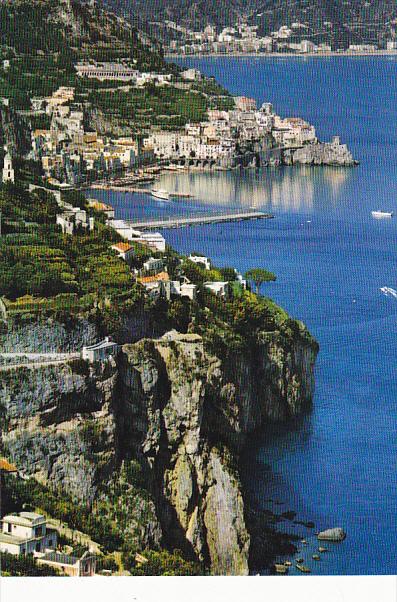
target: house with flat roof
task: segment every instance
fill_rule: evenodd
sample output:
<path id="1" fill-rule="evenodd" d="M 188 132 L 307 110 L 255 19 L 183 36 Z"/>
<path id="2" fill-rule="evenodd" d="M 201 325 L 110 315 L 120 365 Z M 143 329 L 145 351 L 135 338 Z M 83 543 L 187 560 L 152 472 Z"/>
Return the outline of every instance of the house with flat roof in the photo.
<path id="1" fill-rule="evenodd" d="M 66 576 L 77 577 L 88 577 L 96 575 L 96 556 L 90 552 L 86 551 L 81 558 L 74 556 L 58 552 L 49 552 L 45 554 L 36 556 L 36 561 L 38 565 L 45 565 L 50 566 L 58 570 L 62 574 Z"/>
<path id="2" fill-rule="evenodd" d="M 205 282 L 204 285 L 205 288 L 213 293 L 217 296 L 223 298 L 229 298 L 231 290 L 229 282 L 217 281 L 211 282 Z"/>
<path id="3" fill-rule="evenodd" d="M 151 257 L 146 261 L 144 262 L 143 267 L 144 271 L 150 273 L 157 273 L 162 270 L 164 266 L 164 262 L 162 258 L 157 258 Z"/>
<path id="4" fill-rule="evenodd" d="M 187 258 L 191 261 L 197 264 L 200 264 L 204 266 L 206 270 L 210 270 L 211 268 L 211 264 L 210 259 L 205 256 L 195 255 L 191 255 Z"/>
<path id="5" fill-rule="evenodd" d="M 26 555 L 41 552 L 55 548 L 57 544 L 57 531 L 48 528 L 46 518 L 42 515 L 32 512 L 21 512 L 4 516 L 2 520 L 2 529 L 0 533 L 0 553 L 5 552 L 16 555 Z"/>

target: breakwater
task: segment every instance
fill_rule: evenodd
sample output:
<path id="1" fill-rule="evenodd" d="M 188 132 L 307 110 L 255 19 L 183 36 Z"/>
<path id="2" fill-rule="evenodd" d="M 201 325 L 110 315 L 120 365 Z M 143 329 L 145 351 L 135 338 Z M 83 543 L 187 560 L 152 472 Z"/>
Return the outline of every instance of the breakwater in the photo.
<path id="1" fill-rule="evenodd" d="M 180 217 L 164 219 L 165 220 L 154 220 L 144 221 L 126 220 L 126 222 L 135 228 L 141 230 L 159 228 L 179 228 L 189 226 L 233 222 L 262 219 L 272 219 L 274 216 L 270 214 L 262 212 L 242 212 L 238 213 L 234 213 L 226 214 L 195 217 Z"/>

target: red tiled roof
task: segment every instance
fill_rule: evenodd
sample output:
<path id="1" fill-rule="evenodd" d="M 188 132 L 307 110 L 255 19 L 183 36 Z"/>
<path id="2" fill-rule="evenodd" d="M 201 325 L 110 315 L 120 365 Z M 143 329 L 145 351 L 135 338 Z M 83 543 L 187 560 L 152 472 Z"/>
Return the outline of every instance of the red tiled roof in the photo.
<path id="1" fill-rule="evenodd" d="M 143 283 L 147 283 L 161 281 L 169 281 L 169 276 L 167 272 L 161 272 L 155 275 L 143 277 L 138 278 L 138 282 Z"/>
<path id="2" fill-rule="evenodd" d="M 129 250 L 134 248 L 130 245 L 130 244 L 122 242 L 121 242 L 113 245 L 112 246 L 113 249 L 116 249 L 123 252 L 127 252 Z"/>

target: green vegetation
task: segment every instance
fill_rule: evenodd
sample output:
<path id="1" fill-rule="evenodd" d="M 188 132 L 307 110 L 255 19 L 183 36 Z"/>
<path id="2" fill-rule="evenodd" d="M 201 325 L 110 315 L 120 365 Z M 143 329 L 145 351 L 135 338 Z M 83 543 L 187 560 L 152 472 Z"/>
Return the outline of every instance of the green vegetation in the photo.
<path id="1" fill-rule="evenodd" d="M 33 557 L 27 556 L 17 556 L 7 553 L 1 553 L 1 577 L 14 576 L 20 577 L 31 576 L 43 577 L 50 576 L 60 576 L 60 573 L 55 569 L 49 566 L 39 566 L 36 562 Z"/>
<path id="2" fill-rule="evenodd" d="M 254 283 L 256 287 L 257 294 L 259 294 L 261 285 L 266 282 L 275 281 L 277 277 L 273 273 L 266 270 L 262 268 L 254 268 L 247 271 L 245 275 L 246 279 Z"/>
<path id="3" fill-rule="evenodd" d="M 102 545 L 104 549 L 110 552 L 120 548 L 122 544 L 122 538 L 115 527 L 107 518 L 106 512 L 95 512 L 73 500 L 63 492 L 56 492 L 50 490 L 33 479 L 23 480 L 14 476 L 8 476 L 6 480 L 3 495 L 3 508 L 6 513 L 19 511 L 23 508 L 30 508 L 34 510 L 39 510 L 66 523 L 72 531 L 77 529 L 87 534 L 95 541 Z"/>
<path id="4" fill-rule="evenodd" d="M 203 91 L 195 89 L 182 90 L 172 85 L 160 87 L 150 83 L 143 88 L 118 89 L 109 89 L 105 87 L 98 89 L 94 89 L 89 92 L 88 99 L 92 106 L 98 109 L 109 119 L 131 125 L 137 130 L 148 128 L 153 125 L 167 129 L 182 127 L 188 122 L 196 122 L 205 121 L 208 108 L 231 108 L 233 101 L 232 97 L 221 97 L 204 92 L 206 83 L 200 85 Z"/>
<path id="5" fill-rule="evenodd" d="M 177 79 L 180 69 L 175 65 L 168 64 L 157 50 L 144 44 L 136 30 L 126 22 L 120 23 L 113 14 L 73 1 L 71 13 L 49 0 L 33 3 L 23 0 L 16 4 L 6 3 L 0 5 L 0 56 L 10 58 L 11 64 L 7 70 L 0 69 L 0 97 L 10 98 L 12 108 L 30 110 L 30 98 L 50 96 L 59 86 L 71 86 L 76 89 L 76 102 L 90 102 L 93 108 L 101 111 L 107 119 L 111 119 L 112 128 L 118 125 L 129 127 L 135 131 L 155 125 L 170 128 L 182 127 L 187 121 L 199 121 L 204 119 L 208 108 L 233 108 L 233 98 L 212 78 L 192 83 L 191 89 L 185 90 L 172 85 L 161 87 L 149 83 L 144 89 L 126 91 L 120 81 L 102 82 L 80 78 L 76 74 L 74 66 L 80 60 L 114 61 L 122 58 L 142 72 L 153 71 L 161 73 L 172 73 Z M 47 115 L 38 114 L 31 117 L 32 128 L 48 127 Z"/>
<path id="6" fill-rule="evenodd" d="M 136 563 L 134 555 L 125 555 L 123 559 L 126 566 L 133 576 L 198 576 L 206 574 L 201 566 L 197 563 L 185 560 L 180 551 L 175 550 L 171 553 L 165 550 L 157 551 L 150 550 L 143 552 L 143 556 L 148 562 Z"/>
<path id="7" fill-rule="evenodd" d="M 55 224 L 55 218 L 59 208 L 53 196 L 41 190 L 30 193 L 13 186 L 7 186 L 0 189 L 0 206 L 3 235 L 0 239 L 0 295 L 6 296 L 6 304 L 10 313 L 45 311 L 51 312 L 60 311 L 75 313 L 82 310 L 102 309 L 109 314 L 111 307 L 116 309 L 132 307 L 143 298 L 143 292 L 134 280 L 130 269 L 109 247 L 120 238 L 113 230 L 105 226 L 97 219 L 95 232 L 77 231 L 74 236 L 63 235 Z M 65 199 L 86 209 L 84 196 L 74 193 Z"/>

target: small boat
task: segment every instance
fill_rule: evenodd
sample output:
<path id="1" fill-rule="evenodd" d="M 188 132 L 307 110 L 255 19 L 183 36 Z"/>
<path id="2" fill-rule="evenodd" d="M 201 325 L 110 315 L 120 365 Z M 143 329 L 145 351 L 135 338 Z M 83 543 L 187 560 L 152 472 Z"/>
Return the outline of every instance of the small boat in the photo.
<path id="1" fill-rule="evenodd" d="M 395 212 L 386 212 L 378 210 L 376 211 L 371 211 L 372 218 L 373 217 L 377 219 L 385 218 L 389 218 L 393 217 L 394 213 Z"/>
<path id="2" fill-rule="evenodd" d="M 303 539 L 302 538 L 301 543 L 306 545 L 307 544 L 307 540 Z"/>
<path id="3" fill-rule="evenodd" d="M 313 554 L 312 557 L 312 559 L 318 561 L 320 560 L 320 556 L 317 554 Z"/>
<path id="4" fill-rule="evenodd" d="M 151 195 L 156 198 L 163 200 L 170 200 L 170 194 L 168 191 L 160 189 L 152 189 L 151 191 Z"/>
<path id="5" fill-rule="evenodd" d="M 328 551 L 327 548 L 323 547 L 319 547 L 318 549 L 320 553 L 323 553 Z"/>
<path id="6" fill-rule="evenodd" d="M 300 564 L 301 563 L 303 563 L 304 559 L 303 558 L 300 558 L 296 559 L 296 562 Z"/>
<path id="7" fill-rule="evenodd" d="M 392 297 L 397 298 L 397 291 L 394 289 L 390 287 L 382 287 L 381 286 L 380 291 L 387 296 L 391 296 Z"/>
<path id="8" fill-rule="evenodd" d="M 292 562 L 290 561 L 286 561 L 284 562 L 285 566 L 289 567 L 292 566 Z"/>
<path id="9" fill-rule="evenodd" d="M 296 568 L 302 572 L 305 573 L 311 573 L 311 569 L 306 566 L 302 564 L 296 564 Z"/>
<path id="10" fill-rule="evenodd" d="M 288 566 L 287 566 L 284 564 L 275 564 L 274 566 L 277 574 L 287 574 L 288 572 Z"/>

